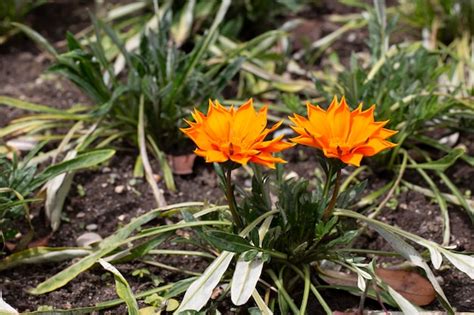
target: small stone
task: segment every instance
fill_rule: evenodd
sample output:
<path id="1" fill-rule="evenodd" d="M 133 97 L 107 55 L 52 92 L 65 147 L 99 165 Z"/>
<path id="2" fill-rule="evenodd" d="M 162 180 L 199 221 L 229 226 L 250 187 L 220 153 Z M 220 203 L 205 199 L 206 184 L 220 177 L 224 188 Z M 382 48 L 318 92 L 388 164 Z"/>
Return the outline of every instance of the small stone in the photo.
<path id="1" fill-rule="evenodd" d="M 92 231 L 97 230 L 98 227 L 97 224 L 90 224 L 85 227 L 87 229 L 85 230 Z"/>
<path id="2" fill-rule="evenodd" d="M 104 167 L 103 169 L 102 167 L 102 172 L 105 173 L 110 173 L 111 171 L 112 170 L 108 167 Z"/>
<path id="3" fill-rule="evenodd" d="M 116 218 L 120 221 L 124 221 L 124 220 L 126 217 L 127 216 L 123 214 L 119 216 Z"/>
<path id="4" fill-rule="evenodd" d="M 114 190 L 116 192 L 114 193 L 120 194 L 124 192 L 125 188 L 125 186 L 123 185 L 120 185 L 116 186 Z"/>
<path id="5" fill-rule="evenodd" d="M 102 237 L 98 234 L 93 232 L 86 232 L 79 236 L 76 240 L 77 245 L 80 247 L 90 247 L 91 245 L 99 242 L 102 241 Z"/>
<path id="6" fill-rule="evenodd" d="M 80 212 L 76 214 L 76 218 L 81 218 L 85 217 L 85 213 L 84 212 Z"/>
<path id="7" fill-rule="evenodd" d="M 101 186 L 102 188 L 106 188 L 108 185 L 108 183 L 102 183 Z"/>
<path id="8" fill-rule="evenodd" d="M 299 175 L 294 171 L 290 171 L 290 172 L 284 175 L 284 179 L 287 180 L 294 179 L 298 179 L 299 177 Z"/>

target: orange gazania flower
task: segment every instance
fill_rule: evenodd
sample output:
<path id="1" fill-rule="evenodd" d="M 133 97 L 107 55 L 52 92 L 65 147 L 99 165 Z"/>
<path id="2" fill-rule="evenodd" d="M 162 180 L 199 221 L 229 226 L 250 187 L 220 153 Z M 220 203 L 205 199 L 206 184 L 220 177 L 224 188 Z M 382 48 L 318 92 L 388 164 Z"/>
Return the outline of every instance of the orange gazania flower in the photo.
<path id="1" fill-rule="evenodd" d="M 374 114 L 375 104 L 363 112 L 361 103 L 352 113 L 343 96 L 339 103 L 335 96 L 326 112 L 318 106 L 307 103 L 307 107 L 308 119 L 296 114 L 289 119 L 296 125 L 291 127 L 300 135 L 290 140 L 293 142 L 321 149 L 326 157 L 339 159 L 345 163 L 360 167 L 360 162 L 364 156 L 372 156 L 386 149 L 396 146 L 396 144 L 385 140 L 398 132 L 383 128 L 389 121 L 378 122 L 374 121 Z"/>
<path id="2" fill-rule="evenodd" d="M 266 128 L 267 122 L 267 108 L 266 106 L 256 112 L 254 108 L 252 98 L 236 110 L 233 106 L 228 109 L 224 107 L 217 101 L 213 102 L 209 99 L 209 107 L 207 116 L 197 110 L 192 114 L 195 122 L 185 121 L 191 126 L 186 129 L 181 129 L 184 133 L 194 141 L 198 148 L 194 151 L 196 154 L 205 158 L 207 162 L 225 162 L 229 160 L 244 165 L 251 162 L 263 165 L 271 168 L 275 168 L 275 163 L 285 163 L 286 161 L 280 158 L 274 157 L 272 153 L 279 152 L 292 146 L 294 144 L 282 141 L 283 135 L 270 140 L 265 141 L 266 136 L 275 130 L 281 125 L 281 121 L 277 123 L 270 128 Z"/>

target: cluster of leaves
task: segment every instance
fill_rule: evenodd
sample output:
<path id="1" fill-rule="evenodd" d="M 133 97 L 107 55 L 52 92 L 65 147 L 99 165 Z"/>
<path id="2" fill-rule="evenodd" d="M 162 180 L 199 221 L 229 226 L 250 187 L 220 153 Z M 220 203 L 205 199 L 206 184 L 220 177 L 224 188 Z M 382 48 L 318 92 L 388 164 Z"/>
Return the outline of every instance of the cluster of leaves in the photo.
<path id="1" fill-rule="evenodd" d="M 317 277 L 346 291 L 376 298 L 410 313 L 417 312 L 416 308 L 377 275 L 375 261 L 362 254 L 378 255 L 377 251 L 366 251 L 352 248 L 352 241 L 368 226 L 377 231 L 396 250 L 388 255 L 403 257 L 424 272 L 445 307 L 452 313 L 451 307 L 426 261 L 428 257 L 435 268 L 441 268 L 443 257 L 473 278 L 473 258 L 446 249 L 435 243 L 373 219 L 386 202 L 382 202 L 370 217 L 350 210 L 359 201 L 366 182 L 347 187 L 337 196 L 334 216 L 325 219 L 324 212 L 331 203 L 331 189 L 337 180 L 326 160 L 320 159 L 325 179 L 313 183 L 303 179 L 284 179 L 281 166 L 275 174 L 265 174 L 254 166 L 251 191 L 232 186 L 221 169 L 216 168 L 223 191 L 238 190 L 239 196 L 235 206 L 242 222 L 241 231 L 229 218 L 228 208 L 224 206 L 205 207 L 202 203 L 184 203 L 151 211 L 135 219 L 92 248 L 52 248 L 30 249 L 11 255 L 2 262 L 0 271 L 26 263 L 43 262 L 53 255 L 56 260 L 80 258 L 64 270 L 38 285 L 31 293 L 40 294 L 57 289 L 97 263 L 113 274 L 119 299 L 76 310 L 80 312 L 92 312 L 125 302 L 130 313 L 139 313 L 136 299 L 143 298 L 156 310 L 175 310 L 177 302 L 171 298 L 187 291 L 178 310 L 203 309 L 218 283 L 228 284 L 220 299 L 230 290 L 232 302 L 240 306 L 253 297 L 260 313 L 269 314 L 279 308 L 281 313 L 306 313 L 309 294 L 313 294 L 327 313 L 332 312 L 318 291 L 326 287 L 313 280 Z M 306 81 L 299 85 L 263 70 L 269 60 L 284 60 L 270 49 L 280 34 L 280 30 L 263 34 L 244 44 L 239 44 L 222 35 L 232 36 L 271 13 L 273 18 L 285 9 L 298 10 L 305 1 L 241 1 L 223 1 L 220 6 L 210 1 L 166 2 L 158 9 L 154 0 L 154 15 L 146 15 L 152 23 L 143 23 L 139 37 L 127 37 L 103 21 L 92 18 L 94 35 L 87 44 L 67 34 L 68 51 L 60 54 L 48 45 L 57 62 L 50 70 L 65 76 L 83 90 L 94 102 L 95 106 L 63 112 L 7 99 L 20 108 L 37 110 L 49 114 L 41 116 L 75 122 L 65 138 L 72 137 L 84 122 L 91 125 L 92 140 L 86 139 L 87 145 L 99 142 L 98 147 L 103 147 L 115 140 L 124 138 L 140 147 L 151 148 L 159 160 L 164 163 L 160 150 L 171 151 L 184 143 L 178 128 L 193 106 L 205 105 L 207 98 L 217 98 L 240 70 L 238 96 L 263 93 L 276 88 L 286 91 L 306 92 Z M 471 206 L 443 172 L 459 158 L 473 162 L 459 149 L 434 162 L 430 155 L 415 147 L 422 142 L 443 151 L 451 150 L 424 135 L 431 126 L 459 129 L 459 118 L 471 119 L 460 111 L 466 105 L 454 96 L 461 88 L 451 86 L 445 94 L 439 88 L 440 79 L 453 70 L 443 62 L 444 52 L 430 51 L 417 44 L 389 47 L 389 34 L 394 30 L 396 19 L 387 21 L 379 0 L 379 7 L 371 13 L 368 23 L 371 60 L 369 67 L 361 66 L 353 56 L 350 69 L 341 72 L 334 84 L 328 80 L 321 93 L 344 94 L 352 106 L 364 99 L 366 105 L 377 104 L 376 116 L 379 120 L 390 119 L 390 128 L 400 130 L 396 140 L 401 146 L 378 165 L 390 166 L 399 173 L 388 185 L 390 197 L 399 185 L 405 168 L 415 168 L 430 186 L 433 196 L 438 199 L 445 223 L 444 241 L 449 242 L 449 222 L 446 200 L 425 170 L 434 171 L 452 191 L 454 200 L 473 214 Z M 39 187 L 61 174 L 97 164 L 111 155 L 109 150 L 95 160 L 83 153 L 38 172 L 28 157 L 21 162 L 0 157 L 0 227 L 5 240 L 17 234 L 11 223 L 23 216 L 29 223 L 28 202 Z M 134 294 L 125 279 L 111 263 L 119 263 L 139 258 L 144 263 L 192 275 L 188 279 Z M 215 259 L 203 274 L 159 263 L 151 257 L 161 254 L 185 254 Z M 327 263 L 334 264 L 356 276 L 356 282 L 343 285 L 331 278 Z M 196 246 L 201 251 L 169 251 L 156 249 L 170 238 Z M 154 218 L 172 216 L 180 212 L 185 220 L 159 227 L 145 227 Z M 194 43 L 187 42 L 194 24 L 194 30 L 210 15 L 216 16 L 206 33 L 193 37 Z M 300 97 L 286 94 L 284 101 L 292 111 L 301 111 Z M 426 163 L 419 163 L 409 156 L 406 149 L 414 147 L 420 152 Z M 198 236 L 177 238 L 172 232 L 190 228 Z M 421 255 L 404 239 L 423 247 L 427 250 Z M 226 11 L 232 17 L 244 7 L 247 13 L 224 21 Z M 28 119 L 3 133 L 21 131 Z M 270 303 L 265 304 L 260 296 L 262 289 L 269 293 Z M 455 15 L 453 0 L 446 7 L 448 16 Z M 298 286 L 303 288 L 301 300 L 292 294 Z M 146 3 L 132 3 L 128 8 L 145 8 Z M 45 129 L 37 123 L 32 127 L 35 132 Z M 326 47 L 328 42 L 320 42 L 312 48 Z M 264 78 L 267 84 L 261 84 L 253 76 Z M 425 1 L 416 1 L 416 6 L 426 5 Z M 385 291 L 378 298 L 378 287 Z M 124 23 L 126 30 L 132 23 Z M 146 149 L 140 153 L 143 160 Z"/>
<path id="2" fill-rule="evenodd" d="M 56 64 L 50 69 L 66 76 L 92 98 L 96 104 L 91 113 L 95 120 L 99 120 L 105 116 L 113 124 L 118 124 L 120 129 L 124 128 L 133 134 L 137 129 L 140 98 L 144 97 L 144 108 L 147 121 L 146 134 L 152 138 L 167 151 L 181 143 L 183 139 L 180 135 L 178 128 L 182 118 L 187 116 L 192 107 L 202 105 L 208 98 L 217 96 L 223 88 L 238 70 L 242 59 L 236 58 L 227 65 L 223 63 L 207 66 L 205 59 L 208 47 L 215 35 L 215 29 L 200 40 L 190 52 L 178 49 L 170 40 L 169 36 L 171 17 L 169 10 L 159 22 L 159 28 L 156 32 L 151 30 L 142 36 L 137 53 L 127 51 L 115 32 L 108 26 L 100 21 L 94 21 L 97 41 L 89 45 L 89 49 L 85 48 L 69 33 L 68 38 L 69 52 L 59 55 Z M 124 71 L 128 77 L 124 83 L 118 74 L 119 70 L 107 58 L 102 39 L 103 30 L 115 44 L 122 54 L 126 64 Z"/>
<path id="3" fill-rule="evenodd" d="M 474 5 L 471 1 L 455 0 L 438 0 L 434 1 L 426 0 L 417 0 L 415 1 L 402 1 L 398 9 L 403 20 L 411 26 L 422 28 L 426 28 L 438 33 L 438 38 L 443 42 L 447 44 L 457 37 L 462 36 L 463 31 L 474 35 Z"/>
<path id="4" fill-rule="evenodd" d="M 29 223 L 29 213 L 27 204 L 33 199 L 26 199 L 34 189 L 32 184 L 36 171 L 36 166 L 19 165 L 18 157 L 14 154 L 12 159 L 8 159 L 5 154 L 0 157 L 0 166 L 1 170 L 0 177 L 0 207 L 0 230 L 3 238 L 3 242 L 14 238 L 19 231 L 17 222 L 23 217 Z M 27 164 L 29 159 L 27 158 L 22 162 Z"/>
<path id="5" fill-rule="evenodd" d="M 38 173 L 37 168 L 37 164 L 32 160 L 42 147 L 41 145 L 29 152 L 25 158 L 20 161 L 15 153 L 11 159 L 4 155 L 0 155 L 0 165 L 1 169 L 0 176 L 0 234 L 3 242 L 13 239 L 20 230 L 20 221 L 22 217 L 26 223 L 27 234 L 23 236 L 17 247 L 19 249 L 25 247 L 35 234 L 30 219 L 29 209 L 28 204 L 42 199 L 33 198 L 33 194 L 42 186 L 58 177 L 59 175 L 94 166 L 107 160 L 114 154 L 114 150 L 98 150 L 87 152 L 82 152 L 74 157 L 59 163 L 53 164 Z"/>

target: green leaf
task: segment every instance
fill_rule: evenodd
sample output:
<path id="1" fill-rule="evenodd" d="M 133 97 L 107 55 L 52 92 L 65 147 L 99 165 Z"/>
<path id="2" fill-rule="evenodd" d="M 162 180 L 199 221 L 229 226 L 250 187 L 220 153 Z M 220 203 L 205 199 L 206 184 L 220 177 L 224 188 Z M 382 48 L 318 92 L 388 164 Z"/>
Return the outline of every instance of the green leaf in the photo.
<path id="1" fill-rule="evenodd" d="M 231 286 L 231 299 L 234 304 L 238 306 L 246 303 L 252 295 L 263 269 L 264 262 L 261 258 L 261 254 L 250 261 L 246 260 L 245 259 L 242 254 L 237 261 L 232 279 Z"/>
<path id="2" fill-rule="evenodd" d="M 45 247 L 36 247 L 34 248 L 30 248 L 10 255 L 3 259 L 0 263 L 0 271 L 6 270 L 18 266 L 26 264 L 35 264 L 55 262 L 59 262 L 73 258 L 82 257 L 88 255 L 91 251 L 86 249 L 71 247 L 57 247 L 53 248 Z"/>
<path id="3" fill-rule="evenodd" d="M 23 32 L 41 47 L 42 47 L 53 56 L 57 59 L 58 55 L 56 51 L 52 45 L 41 35 L 37 32 L 31 28 L 23 24 L 15 22 L 10 23 L 19 29 Z"/>
<path id="4" fill-rule="evenodd" d="M 472 279 L 474 279 L 474 257 L 471 256 L 454 253 L 450 251 L 446 250 L 445 249 L 442 253 L 454 266 L 465 273 Z"/>
<path id="5" fill-rule="evenodd" d="M 87 256 L 41 283 L 35 288 L 29 291 L 32 294 L 41 294 L 50 292 L 65 285 L 79 274 L 92 266 L 101 258 L 113 251 L 127 239 L 131 233 L 146 223 L 159 216 L 163 211 L 176 208 L 182 208 L 196 206 L 198 203 L 183 203 L 153 210 L 135 219 L 125 226 L 117 231 L 113 234 L 105 239 L 101 242 L 98 249 Z M 170 229 L 163 229 L 163 232 L 168 232 Z M 179 224 L 173 227 L 178 228 Z"/>
<path id="6" fill-rule="evenodd" d="M 174 314 L 179 314 L 184 311 L 191 310 L 199 311 L 208 301 L 210 298 L 214 289 L 220 281 L 222 277 L 227 270 L 235 253 L 224 251 L 213 262 L 196 281 L 193 282 L 186 292 L 178 309 Z"/>
<path id="7" fill-rule="evenodd" d="M 171 29 L 171 33 L 174 38 L 174 43 L 175 41 L 177 47 L 180 47 L 186 40 L 191 32 L 192 27 L 193 23 L 193 13 L 196 0 L 189 0 L 181 11 L 178 23 L 174 24 Z"/>
<path id="8" fill-rule="evenodd" d="M 217 31 L 218 27 L 224 19 L 224 17 L 231 3 L 231 0 L 223 0 L 216 15 L 212 24 L 207 33 L 205 38 L 193 49 L 192 54 L 183 72 L 178 76 L 173 85 L 174 87 L 170 97 L 171 102 L 173 102 L 176 95 L 181 92 L 184 87 L 186 82 L 193 71 L 214 39 Z"/>
<path id="9" fill-rule="evenodd" d="M 411 302 L 406 299 L 399 293 L 395 290 L 389 286 L 387 284 L 387 288 L 389 293 L 394 300 L 398 305 L 404 314 L 420 314 L 417 307 L 411 303 Z"/>
<path id="10" fill-rule="evenodd" d="M 416 266 L 422 268 L 425 272 L 428 278 L 440 299 L 440 301 L 450 314 L 454 314 L 454 312 L 435 276 L 428 265 L 423 259 L 416 249 L 397 235 L 397 233 L 414 241 L 425 247 L 427 245 L 423 241 L 428 242 L 417 236 L 379 221 L 372 219 L 353 211 L 340 209 L 337 209 L 334 213 L 334 215 L 341 215 L 350 217 L 364 221 L 375 230 L 390 244 L 392 248 Z M 438 245 L 430 241 L 428 245 L 433 245 L 433 248 Z"/>
<path id="11" fill-rule="evenodd" d="M 111 158 L 115 154 L 115 150 L 107 149 L 102 149 L 79 154 L 75 158 L 68 160 L 62 162 L 51 166 L 47 168 L 34 179 L 31 183 L 31 185 L 34 189 L 40 186 L 45 182 L 50 179 L 58 175 L 63 173 L 77 170 L 94 166 L 107 160 Z"/>
<path id="12" fill-rule="evenodd" d="M 67 173 L 63 173 L 53 178 L 46 183 L 46 189 L 45 212 L 47 217 L 50 222 L 51 227 L 54 232 L 59 228 L 61 221 L 61 215 L 64 203 L 65 200 L 72 184 L 72 181 L 74 177 L 74 172 Z M 69 160 L 75 157 L 77 153 L 74 149 L 66 154 L 65 160 Z"/>
<path id="13" fill-rule="evenodd" d="M 110 272 L 114 275 L 115 282 L 117 295 L 126 303 L 128 310 L 128 315 L 139 315 L 138 304 L 128 283 L 122 275 L 114 266 L 102 259 L 99 259 L 99 263 L 101 264 L 103 268 Z"/>
<path id="14" fill-rule="evenodd" d="M 414 165 L 409 165 L 406 167 L 412 168 L 423 169 L 434 170 L 445 171 L 445 170 L 456 162 L 456 160 L 463 156 L 466 152 L 464 148 L 455 148 L 449 153 L 445 156 L 441 158 L 438 160 L 433 161 Z"/>
<path id="15" fill-rule="evenodd" d="M 410 245 L 398 236 L 391 232 L 378 225 L 368 222 L 369 225 L 374 229 L 398 252 L 404 257 L 412 263 L 417 266 L 423 269 L 432 285 L 435 290 L 442 301 L 443 305 L 447 308 L 448 312 L 454 313 L 452 308 L 444 293 L 435 276 L 427 264 L 423 259 L 421 255 L 417 252 L 415 248 Z"/>
<path id="16" fill-rule="evenodd" d="M 0 314 L 8 315 L 10 314 L 12 315 L 19 314 L 17 310 L 12 307 L 12 306 L 7 303 L 2 299 L 1 294 L 0 296 Z"/>
<path id="17" fill-rule="evenodd" d="M 252 245 L 246 240 L 244 238 L 237 235 L 217 230 L 209 231 L 205 233 L 208 241 L 220 250 L 224 250 L 236 253 L 241 253 L 252 249 L 256 249 L 256 247 Z"/>
<path id="18" fill-rule="evenodd" d="M 437 170 L 437 174 L 450 190 L 457 199 L 459 203 L 467 212 L 470 218 L 472 223 L 474 224 L 474 206 L 471 206 L 470 204 L 463 195 L 458 189 L 455 184 L 451 181 L 447 175 L 442 172 L 438 171 Z M 444 198 L 444 196 L 446 194 L 442 194 Z"/>
<path id="19" fill-rule="evenodd" d="M 60 110 L 48 106 L 31 103 L 18 99 L 17 99 L 10 97 L 4 96 L 0 96 L 0 104 L 1 104 L 16 108 L 30 111 L 46 113 L 59 114 L 64 114 L 64 110 Z"/>
<path id="20" fill-rule="evenodd" d="M 441 144 L 439 141 L 423 135 L 417 135 L 417 140 L 441 151 L 446 152 L 448 153 L 452 151 L 452 148 L 446 145 Z M 474 157 L 465 154 L 460 158 L 470 165 L 474 167 Z"/>

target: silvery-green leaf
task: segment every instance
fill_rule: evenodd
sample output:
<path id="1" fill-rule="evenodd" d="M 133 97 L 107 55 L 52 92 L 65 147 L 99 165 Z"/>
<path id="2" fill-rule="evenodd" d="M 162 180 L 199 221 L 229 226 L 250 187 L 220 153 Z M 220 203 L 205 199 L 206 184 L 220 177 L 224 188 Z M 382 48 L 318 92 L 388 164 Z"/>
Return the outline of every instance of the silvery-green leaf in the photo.
<path id="1" fill-rule="evenodd" d="M 398 252 L 404 257 L 415 265 L 423 269 L 438 295 L 442 300 L 443 305 L 447 308 L 449 312 L 453 312 L 452 307 L 446 297 L 434 274 L 418 252 L 417 253 L 416 249 L 407 243 L 397 235 L 372 222 L 367 223 L 373 228 Z"/>
<path id="2" fill-rule="evenodd" d="M 388 291 L 391 296 L 395 301 L 403 312 L 405 314 L 415 315 L 420 314 L 420 313 L 416 306 L 415 306 L 395 290 L 389 286 L 387 286 L 388 290 Z"/>
<path id="3" fill-rule="evenodd" d="M 231 286 L 231 299 L 234 304 L 238 306 L 246 303 L 252 294 L 254 290 L 262 272 L 264 262 L 261 258 L 261 254 L 258 254 L 254 259 L 250 261 L 246 261 L 241 257 L 238 259 L 233 276 Z"/>
<path id="4" fill-rule="evenodd" d="M 431 260 L 432 263 L 435 269 L 439 269 L 442 263 L 443 258 L 442 257 L 441 253 L 435 248 L 432 246 L 427 246 L 428 249 L 430 254 Z"/>
<path id="5" fill-rule="evenodd" d="M 45 211 L 46 215 L 50 222 L 52 230 L 55 231 L 58 229 L 61 221 L 61 215 L 64 202 L 69 191 L 71 186 L 74 175 L 74 172 L 70 172 L 68 173 L 64 173 L 53 178 L 46 183 L 46 192 Z M 65 161 L 70 160 L 76 157 L 77 151 L 73 150 L 69 151 L 64 160 Z"/>
<path id="6" fill-rule="evenodd" d="M 252 294 L 253 299 L 254 297 L 255 302 L 263 315 L 273 315 L 273 313 L 269 308 L 256 289 L 255 289 Z"/>
<path id="7" fill-rule="evenodd" d="M 443 253 L 448 260 L 456 267 L 460 270 L 467 274 L 471 279 L 474 279 L 474 257 L 466 255 L 461 254 L 457 254 L 446 250 L 447 251 L 443 251 Z"/>
<path id="8" fill-rule="evenodd" d="M 128 310 L 128 315 L 139 315 L 140 313 L 138 308 L 138 304 L 134 295 L 128 283 L 121 273 L 114 266 L 102 259 L 99 259 L 99 263 L 101 264 L 103 268 L 112 273 L 114 277 L 117 295 L 126 303 Z"/>
<path id="9" fill-rule="evenodd" d="M 179 22 L 173 25 L 171 29 L 171 34 L 173 37 L 177 47 L 180 47 L 185 41 L 188 38 L 192 28 L 194 18 L 193 13 L 195 5 L 196 0 L 188 0 L 180 15 Z"/>
<path id="10" fill-rule="evenodd" d="M 19 314 L 18 311 L 11 306 L 2 299 L 1 292 L 0 293 L 0 314 L 7 314 L 5 315 L 12 314 Z"/>
<path id="11" fill-rule="evenodd" d="M 184 296 L 180 306 L 175 312 L 174 314 L 178 314 L 183 311 L 188 310 L 193 310 L 198 311 L 207 303 L 211 296 L 214 289 L 218 284 L 228 267 L 234 255 L 234 253 L 223 251 L 204 272 L 201 276 L 192 283 L 187 290 Z"/>
<path id="12" fill-rule="evenodd" d="M 362 275 L 358 273 L 357 285 L 359 289 L 363 292 L 365 292 L 366 286 L 366 282 L 364 278 L 364 277 L 360 276 Z"/>

